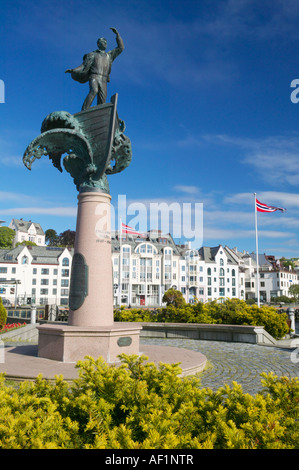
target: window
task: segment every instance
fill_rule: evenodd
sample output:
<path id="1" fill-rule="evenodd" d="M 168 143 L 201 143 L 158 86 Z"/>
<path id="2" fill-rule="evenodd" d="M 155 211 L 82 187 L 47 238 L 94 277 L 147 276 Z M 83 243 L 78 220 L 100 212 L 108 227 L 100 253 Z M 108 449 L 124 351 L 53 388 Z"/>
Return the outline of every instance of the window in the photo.
<path id="1" fill-rule="evenodd" d="M 234 278 L 235 274 L 235 269 L 233 269 L 232 271 L 232 275 Z"/>
<path id="2" fill-rule="evenodd" d="M 43 289 L 45 288 L 41 289 L 40 290 L 40 295 L 48 295 L 48 289 Z"/>
<path id="3" fill-rule="evenodd" d="M 28 264 L 28 258 L 25 254 L 22 258 L 22 264 Z"/>
<path id="4" fill-rule="evenodd" d="M 5 267 L 0 267 L 0 273 L 7 273 L 7 268 Z"/>
<path id="5" fill-rule="evenodd" d="M 61 282 L 61 287 L 68 287 L 69 285 L 69 280 L 67 279 L 62 279 Z"/>
<path id="6" fill-rule="evenodd" d="M 67 258 L 63 258 L 62 262 L 62 266 L 69 266 L 69 259 Z"/>
<path id="7" fill-rule="evenodd" d="M 69 277 L 69 269 L 62 269 L 62 276 L 65 277 Z"/>
<path id="8" fill-rule="evenodd" d="M 207 274 L 210 275 L 211 275 L 211 268 L 208 268 L 207 270 Z"/>
<path id="9" fill-rule="evenodd" d="M 220 276 L 222 276 L 222 278 L 225 274 L 224 269 L 222 268 L 220 268 Z"/>
<path id="10" fill-rule="evenodd" d="M 41 274 L 44 275 L 48 275 L 49 273 L 49 269 L 45 268 L 42 268 L 41 270 Z"/>
<path id="11" fill-rule="evenodd" d="M 41 279 L 41 285 L 48 285 L 49 284 L 49 280 L 47 279 Z"/>
<path id="12" fill-rule="evenodd" d="M 220 266 L 223 266 L 224 265 L 224 261 L 221 257 L 220 259 Z"/>

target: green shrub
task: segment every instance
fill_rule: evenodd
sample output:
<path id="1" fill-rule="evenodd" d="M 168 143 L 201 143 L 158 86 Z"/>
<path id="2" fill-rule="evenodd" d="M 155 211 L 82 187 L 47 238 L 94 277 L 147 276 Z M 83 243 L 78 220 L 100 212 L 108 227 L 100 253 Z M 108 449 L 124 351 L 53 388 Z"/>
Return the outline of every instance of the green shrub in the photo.
<path id="1" fill-rule="evenodd" d="M 179 291 L 173 288 L 169 288 L 164 294 L 162 300 L 163 303 L 166 303 L 167 306 L 172 305 L 178 308 L 182 307 L 186 305 L 186 302 L 181 291 Z"/>
<path id="2" fill-rule="evenodd" d="M 35 382 L 22 382 L 18 388 L 10 387 L 0 375 L 0 449 L 70 448 L 81 449 L 235 449 L 239 448 L 246 449 L 297 449 L 299 444 L 298 428 L 299 410 L 299 383 L 297 378 L 289 378 L 263 374 L 264 391 L 253 396 L 243 393 L 241 385 L 235 383 L 230 387 L 226 385 L 215 392 L 210 389 L 201 388 L 199 380 L 195 377 L 179 378 L 181 370 L 178 364 L 168 365 L 162 364 L 158 367 L 151 363 L 144 363 L 145 357 L 123 355 L 121 367 L 110 366 L 101 359 L 88 358 L 78 362 L 79 376 L 71 385 L 58 376 L 53 384 L 39 376 Z"/>
<path id="3" fill-rule="evenodd" d="M 250 306 L 245 301 L 237 299 L 229 299 L 223 302 L 212 301 L 204 304 L 201 302 L 194 304 L 187 304 L 181 307 L 175 307 L 173 304 L 163 308 L 156 309 L 154 313 L 144 309 L 135 309 L 127 310 L 123 307 L 115 312 L 115 321 L 161 322 L 170 323 L 197 323 L 212 324 L 216 323 L 220 324 L 243 325 L 263 326 L 268 333 L 272 335 L 275 339 L 280 339 L 288 333 L 287 314 L 278 314 L 276 310 L 272 307 L 259 307 L 255 305 Z"/>
<path id="4" fill-rule="evenodd" d="M 7 319 L 7 311 L 3 305 L 1 296 L 0 299 L 0 331 L 3 328 L 6 323 Z"/>

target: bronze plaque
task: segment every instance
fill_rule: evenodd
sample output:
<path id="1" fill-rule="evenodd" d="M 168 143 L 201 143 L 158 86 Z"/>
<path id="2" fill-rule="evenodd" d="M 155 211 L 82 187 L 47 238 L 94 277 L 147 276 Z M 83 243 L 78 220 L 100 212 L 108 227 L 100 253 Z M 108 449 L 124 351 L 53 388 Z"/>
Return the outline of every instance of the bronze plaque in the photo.
<path id="1" fill-rule="evenodd" d="M 71 279 L 70 285 L 69 306 L 71 310 L 76 310 L 81 307 L 88 293 L 88 267 L 82 254 L 76 253 L 73 258 L 72 264 Z"/>
<path id="2" fill-rule="evenodd" d="M 124 337 L 120 337 L 117 341 L 117 343 L 119 347 L 123 347 L 131 345 L 132 341 L 132 338 L 128 336 Z"/>

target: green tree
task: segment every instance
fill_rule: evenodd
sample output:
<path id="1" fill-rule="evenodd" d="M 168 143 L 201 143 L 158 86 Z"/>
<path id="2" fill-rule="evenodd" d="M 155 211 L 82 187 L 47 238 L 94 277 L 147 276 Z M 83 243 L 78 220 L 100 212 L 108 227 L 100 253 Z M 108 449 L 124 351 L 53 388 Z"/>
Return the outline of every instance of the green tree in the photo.
<path id="1" fill-rule="evenodd" d="M 295 285 L 291 285 L 289 289 L 289 295 L 290 295 L 295 298 L 296 302 L 299 300 L 299 284 L 293 284 Z"/>
<path id="2" fill-rule="evenodd" d="M 15 231 L 12 229 L 8 227 L 0 227 L 0 248 L 12 248 L 15 235 Z"/>
<path id="3" fill-rule="evenodd" d="M 168 305 L 166 306 L 172 305 L 175 307 L 179 308 L 184 306 L 185 304 L 186 306 L 186 302 L 183 296 L 182 292 L 179 291 L 173 288 L 172 288 L 170 289 L 169 289 L 164 293 L 162 301 Z"/>
<path id="4" fill-rule="evenodd" d="M 53 229 L 47 229 L 45 233 L 45 239 L 49 246 L 56 246 L 58 242 L 58 236 L 57 232 Z"/>
<path id="5" fill-rule="evenodd" d="M 295 265 L 293 261 L 291 260 L 285 259 L 287 258 L 282 257 L 280 260 L 281 263 L 283 267 L 288 268 L 289 268 L 289 265 L 293 271 L 295 269 Z"/>
<path id="6" fill-rule="evenodd" d="M 62 246 L 66 246 L 73 247 L 75 242 L 75 237 L 76 231 L 66 230 L 59 235 L 59 245 Z"/>
<path id="7" fill-rule="evenodd" d="M 3 305 L 1 296 L 0 299 L 0 331 L 6 323 L 7 319 L 7 311 Z"/>

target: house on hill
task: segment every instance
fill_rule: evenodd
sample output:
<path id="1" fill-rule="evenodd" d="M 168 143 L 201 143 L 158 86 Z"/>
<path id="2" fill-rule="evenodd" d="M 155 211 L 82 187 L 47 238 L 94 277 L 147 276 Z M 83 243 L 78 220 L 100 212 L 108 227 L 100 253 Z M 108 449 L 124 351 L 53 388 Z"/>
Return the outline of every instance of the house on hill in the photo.
<path id="1" fill-rule="evenodd" d="M 14 240 L 14 246 L 19 242 L 21 243 L 25 241 L 29 241 L 33 242 L 38 246 L 46 246 L 45 239 L 45 234 L 42 228 L 39 223 L 35 223 L 30 220 L 26 221 L 22 219 L 12 219 L 8 227 L 12 229 L 17 233 Z"/>

